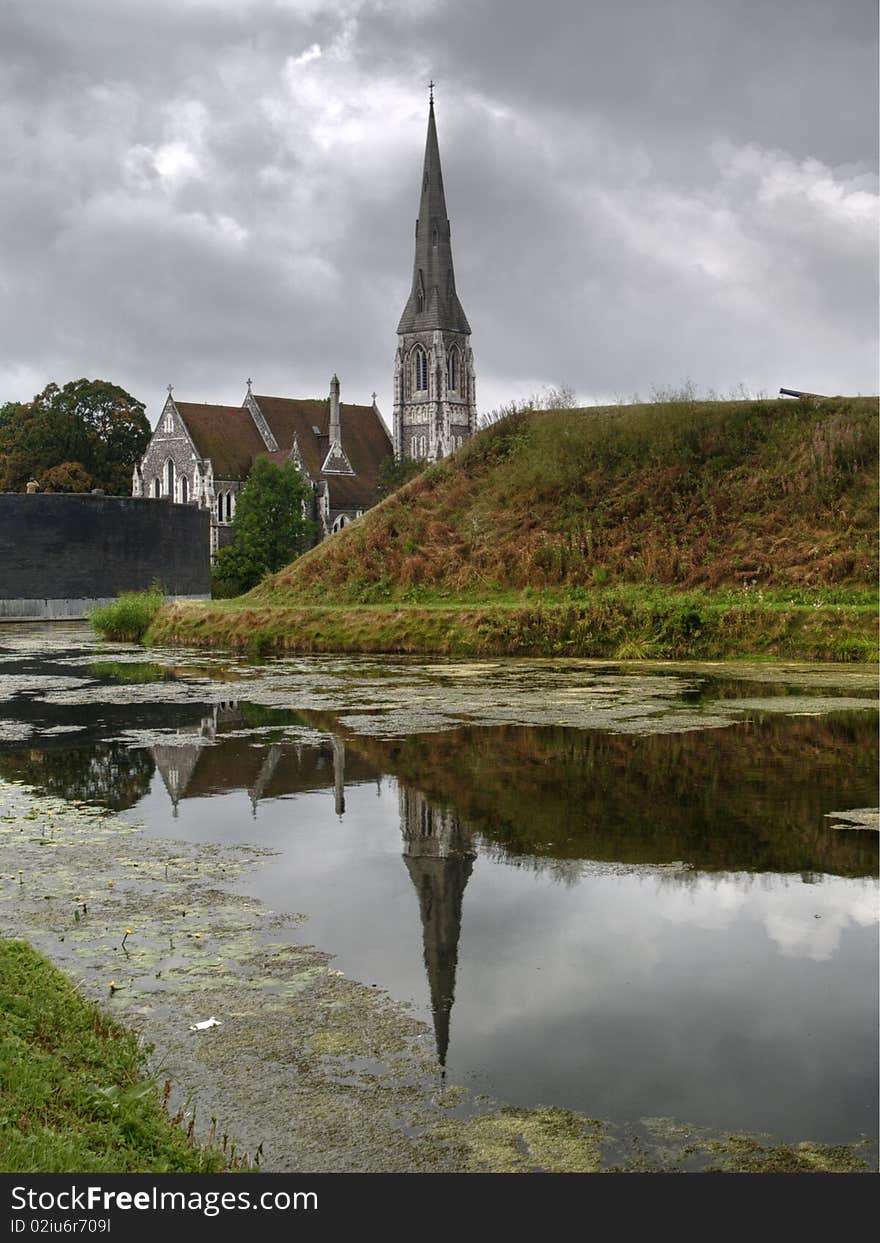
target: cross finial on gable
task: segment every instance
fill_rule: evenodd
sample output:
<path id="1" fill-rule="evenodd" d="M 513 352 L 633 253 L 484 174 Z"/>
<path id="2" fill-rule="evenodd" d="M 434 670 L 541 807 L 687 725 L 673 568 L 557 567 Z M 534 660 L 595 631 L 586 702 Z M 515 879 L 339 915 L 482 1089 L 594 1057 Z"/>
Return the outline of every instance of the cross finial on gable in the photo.
<path id="1" fill-rule="evenodd" d="M 173 389 L 173 385 L 169 383 L 167 386 L 167 391 L 169 395 L 169 397 L 172 393 Z"/>
<path id="2" fill-rule="evenodd" d="M 247 384 L 247 389 L 248 395 L 251 395 L 252 385 L 252 379 L 249 377 L 246 382 Z"/>
<path id="3" fill-rule="evenodd" d="M 375 407 L 376 402 L 377 394 L 374 390 L 372 396 L 372 403 Z"/>

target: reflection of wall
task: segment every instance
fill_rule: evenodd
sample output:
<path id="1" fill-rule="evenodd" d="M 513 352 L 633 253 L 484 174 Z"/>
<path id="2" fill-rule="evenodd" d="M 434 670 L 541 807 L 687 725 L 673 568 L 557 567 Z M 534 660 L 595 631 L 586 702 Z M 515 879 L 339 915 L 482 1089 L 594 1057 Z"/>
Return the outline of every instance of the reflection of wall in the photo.
<path id="1" fill-rule="evenodd" d="M 424 961 L 428 977 L 438 1059 L 441 1066 L 445 1066 L 449 1042 L 451 1013 L 454 997 L 464 891 L 472 871 L 475 854 L 469 829 L 450 811 L 433 806 L 415 789 L 399 787 L 401 829 L 404 841 L 404 860 L 418 896 L 423 933 Z"/>

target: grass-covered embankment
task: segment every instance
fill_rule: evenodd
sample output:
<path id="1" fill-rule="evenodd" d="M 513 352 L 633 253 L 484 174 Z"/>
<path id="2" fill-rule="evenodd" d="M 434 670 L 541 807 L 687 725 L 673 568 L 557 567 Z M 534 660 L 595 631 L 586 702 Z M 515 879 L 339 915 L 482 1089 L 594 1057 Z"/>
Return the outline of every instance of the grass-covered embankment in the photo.
<path id="1" fill-rule="evenodd" d="M 770 401 L 672 403 L 571 411 L 523 411 L 482 432 L 451 458 L 431 467 L 367 514 L 235 602 L 164 609 L 147 634 L 156 641 L 231 646 L 261 650 L 430 652 L 440 654 L 565 654 L 622 658 L 648 656 L 719 658 L 763 654 L 809 659 L 869 659 L 875 650 L 877 402 L 866 398 L 833 398 L 814 403 Z"/>
<path id="2" fill-rule="evenodd" d="M 867 590 L 800 593 L 764 593 L 762 600 L 740 591 L 675 593 L 667 589 L 614 588 L 591 591 L 584 599 L 553 593 L 532 593 L 515 600 L 440 600 L 420 605 L 273 606 L 255 603 L 250 597 L 209 607 L 174 605 L 161 611 L 149 633 L 151 642 L 238 650 L 255 655 L 288 652 L 377 652 L 465 657 L 509 655 L 530 656 L 562 655 L 619 659 L 719 659 L 761 656 L 806 660 L 869 661 L 877 659 L 876 594 Z"/>
<path id="3" fill-rule="evenodd" d="M 217 1172 L 228 1165 L 221 1149 L 200 1147 L 187 1129 L 169 1115 L 156 1081 L 144 1077 L 145 1055 L 136 1038 L 82 997 L 70 981 L 24 941 L 0 940 L 0 1110 L 4 1124 L 0 1129 L 0 1170 L 7 1172 Z"/>

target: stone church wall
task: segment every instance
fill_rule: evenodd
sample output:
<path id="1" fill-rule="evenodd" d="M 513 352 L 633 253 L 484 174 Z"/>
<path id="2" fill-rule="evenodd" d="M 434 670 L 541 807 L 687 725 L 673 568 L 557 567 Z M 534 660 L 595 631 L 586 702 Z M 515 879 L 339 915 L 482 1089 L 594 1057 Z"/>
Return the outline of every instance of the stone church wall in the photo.
<path id="1" fill-rule="evenodd" d="M 0 620 L 31 620 L 85 617 L 95 604 L 106 602 L 123 591 L 148 588 L 155 578 L 161 581 L 168 594 L 174 598 L 207 599 L 210 595 L 209 514 L 206 510 L 161 500 L 93 495 L 0 493 Z"/>

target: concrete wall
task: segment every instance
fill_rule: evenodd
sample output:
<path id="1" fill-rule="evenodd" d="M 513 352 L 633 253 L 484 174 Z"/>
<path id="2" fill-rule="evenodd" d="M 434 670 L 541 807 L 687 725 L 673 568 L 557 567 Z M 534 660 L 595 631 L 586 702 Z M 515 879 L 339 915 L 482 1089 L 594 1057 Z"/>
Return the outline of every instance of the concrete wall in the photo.
<path id="1" fill-rule="evenodd" d="M 208 598 L 210 594 L 209 513 L 205 510 L 164 500 L 86 495 L 0 493 L 0 621 L 84 617 L 95 604 L 111 599 L 123 591 L 144 589 L 158 578 L 169 595 L 178 598 Z"/>

